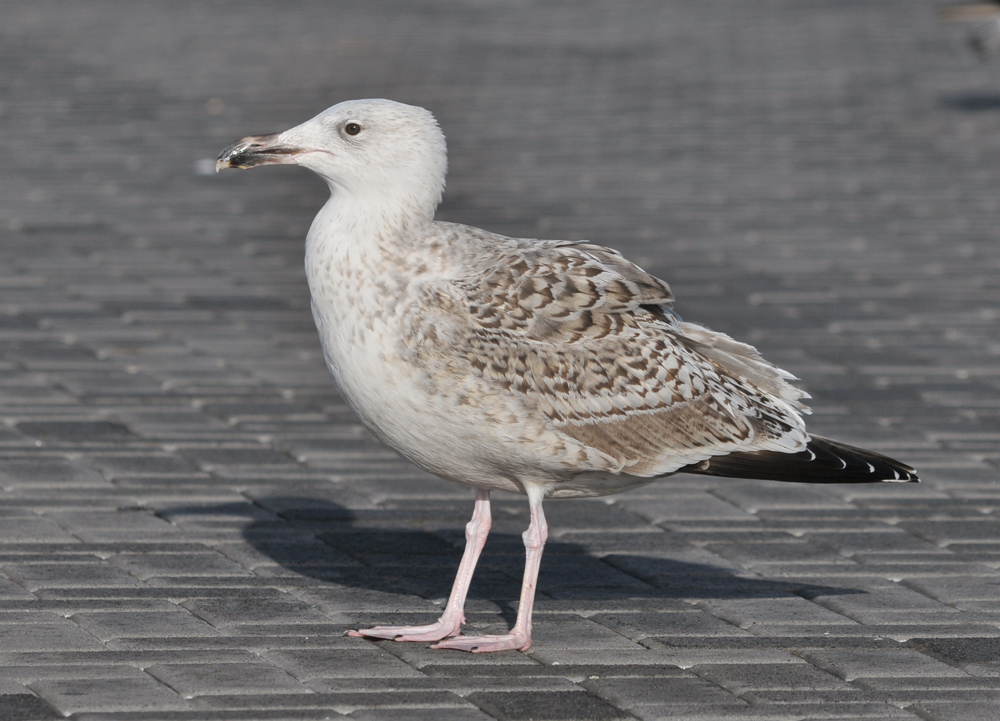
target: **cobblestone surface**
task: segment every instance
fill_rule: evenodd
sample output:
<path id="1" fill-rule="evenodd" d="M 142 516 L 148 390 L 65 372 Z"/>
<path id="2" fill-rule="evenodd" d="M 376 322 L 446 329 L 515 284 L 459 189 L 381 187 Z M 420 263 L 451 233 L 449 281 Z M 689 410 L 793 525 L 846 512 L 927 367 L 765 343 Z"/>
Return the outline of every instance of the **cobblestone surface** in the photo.
<path id="1" fill-rule="evenodd" d="M 538 3 L 368 2 L 64 3 L 1 3 L 0 110 L 4 138 L 0 201 L 0 719 L 211 719 L 643 719 L 773 721 L 804 719 L 994 719 L 1000 695 L 1000 250 L 1000 69 L 977 64 L 962 45 L 960 29 L 939 27 L 928 1 Z M 294 167 L 210 176 L 208 159 L 240 135 L 284 129 L 343 99 L 375 95 L 434 109 L 451 141 L 450 185 L 440 217 L 517 235 L 590 239 L 614 246 L 672 283 L 683 315 L 749 341 L 802 378 L 814 397 L 813 431 L 884 451 L 918 465 L 922 486 L 812 487 L 679 476 L 609 500 L 549 502 L 552 537 L 543 563 L 533 651 L 476 656 L 342 636 L 359 623 L 435 618 L 450 587 L 473 495 L 413 469 L 367 435 L 339 399 L 324 369 L 310 317 L 301 261 L 302 236 L 326 192 L 319 180 Z M 496 494 L 496 526 L 471 592 L 469 621 L 478 632 L 500 630 L 512 621 L 528 510 L 523 499 Z"/>

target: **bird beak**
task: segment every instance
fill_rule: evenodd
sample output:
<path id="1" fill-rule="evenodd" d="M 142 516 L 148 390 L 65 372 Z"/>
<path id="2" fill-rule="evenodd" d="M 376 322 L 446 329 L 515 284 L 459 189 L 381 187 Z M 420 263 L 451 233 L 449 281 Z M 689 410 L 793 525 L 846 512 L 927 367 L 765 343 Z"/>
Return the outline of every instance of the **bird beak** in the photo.
<path id="1" fill-rule="evenodd" d="M 295 156 L 307 151 L 305 149 L 284 144 L 279 139 L 282 134 L 276 133 L 267 135 L 249 136 L 235 142 L 222 151 L 216 160 L 216 173 L 225 168 L 235 168 L 248 169 L 258 165 L 271 164 L 293 163 Z"/>

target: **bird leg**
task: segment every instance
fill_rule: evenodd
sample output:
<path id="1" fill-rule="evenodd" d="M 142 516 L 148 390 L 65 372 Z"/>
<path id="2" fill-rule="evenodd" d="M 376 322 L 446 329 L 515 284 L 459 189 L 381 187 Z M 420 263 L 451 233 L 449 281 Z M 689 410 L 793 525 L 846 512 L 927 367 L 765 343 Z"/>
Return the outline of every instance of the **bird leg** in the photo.
<path id="1" fill-rule="evenodd" d="M 530 507 L 530 525 L 522 536 L 526 550 L 526 559 L 517 618 L 514 626 L 509 634 L 494 636 L 459 636 L 441 641 L 431 647 L 467 651 L 478 653 L 508 650 L 527 650 L 531 647 L 532 613 L 542 552 L 548 535 L 548 529 L 542 509 L 543 490 L 534 486 L 526 486 Z"/>
<path id="2" fill-rule="evenodd" d="M 377 626 L 373 628 L 348 631 L 348 636 L 367 637 L 419 642 L 436 641 L 460 634 L 461 625 L 465 623 L 464 608 L 467 595 L 478 559 L 487 539 L 492 523 L 489 496 L 489 491 L 477 490 L 474 512 L 470 521 L 466 526 L 466 544 L 464 552 L 445 611 L 435 623 L 422 626 Z"/>

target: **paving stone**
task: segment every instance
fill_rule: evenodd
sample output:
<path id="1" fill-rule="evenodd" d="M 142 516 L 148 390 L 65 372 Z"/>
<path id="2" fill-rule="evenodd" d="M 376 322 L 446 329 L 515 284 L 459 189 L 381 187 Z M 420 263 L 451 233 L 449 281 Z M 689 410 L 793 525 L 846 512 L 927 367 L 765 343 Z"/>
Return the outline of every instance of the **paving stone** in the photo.
<path id="1" fill-rule="evenodd" d="M 539 663 L 485 667 L 472 666 L 465 668 L 447 664 L 427 664 L 421 668 L 421 672 L 429 677 L 460 683 L 465 678 L 489 679 L 493 681 L 503 681 L 509 679 L 524 682 L 534 678 L 552 679 L 573 679 L 615 677 L 657 678 L 685 675 L 685 671 L 676 666 L 661 663 L 637 663 L 633 664 L 619 663 L 543 664 Z"/>
<path id="2" fill-rule="evenodd" d="M 615 503 L 654 524 L 667 523 L 673 520 L 689 520 L 702 518 L 716 521 L 724 519 L 743 520 L 753 520 L 753 515 L 727 502 L 706 493 L 695 496 L 679 496 L 666 500 L 632 499 L 625 497 Z"/>
<path id="3" fill-rule="evenodd" d="M 791 652 L 780 647 L 747 649 L 737 646 L 738 651 L 734 651 L 732 647 L 711 648 L 697 647 L 682 647 L 679 642 L 683 639 L 671 637 L 666 639 L 654 638 L 644 639 L 642 643 L 657 653 L 650 655 L 650 663 L 670 663 L 685 669 L 706 664 L 725 664 L 732 663 L 736 652 L 741 662 L 749 664 L 765 664 L 798 663 L 802 660 Z"/>
<path id="4" fill-rule="evenodd" d="M 72 562 L 62 563 L 7 564 L 2 567 L 3 572 L 30 591 L 37 591 L 42 589 L 79 588 L 133 587 L 139 585 L 139 581 L 128 573 L 103 563 Z"/>
<path id="5" fill-rule="evenodd" d="M 942 614 L 951 615 L 956 613 L 956 609 L 905 587 L 894 586 L 861 593 L 845 594 L 825 594 L 820 592 L 815 595 L 810 594 L 810 600 L 843 615 L 865 622 L 865 619 L 858 617 L 866 614 L 883 612 L 906 613 L 914 615 L 931 615 L 938 617 Z"/>
<path id="6" fill-rule="evenodd" d="M 854 533 L 837 531 L 829 532 L 806 532 L 805 537 L 811 541 L 825 542 L 839 549 L 841 553 L 852 554 L 870 552 L 907 554 L 935 552 L 940 553 L 941 549 L 934 544 L 916 537 L 909 533 L 900 530 L 880 531 L 874 532 L 858 532 Z"/>
<path id="7" fill-rule="evenodd" d="M 588 680 L 582 685 L 621 708 L 631 709 L 636 706 L 655 704 L 704 704 L 713 706 L 726 705 L 744 706 L 744 702 L 729 692 L 721 689 L 713 683 L 698 678 L 692 674 L 686 677 L 646 679 L 631 678 L 625 679 L 608 679 Z"/>
<path id="8" fill-rule="evenodd" d="M 0 614 L 0 625 L 20 625 L 36 623 L 58 623 L 63 621 L 62 615 L 48 611 L 43 611 L 32 605 L 29 610 L 6 610 Z"/>
<path id="9" fill-rule="evenodd" d="M 192 448 L 184 449 L 184 455 L 197 463 L 210 467 L 232 465 L 258 467 L 264 465 L 288 465 L 295 462 L 292 458 L 281 452 L 267 448 L 248 447 L 250 448 Z"/>
<path id="10" fill-rule="evenodd" d="M 553 622 L 548 624 L 539 624 L 540 628 L 537 632 L 540 646 L 543 638 L 546 649 L 552 651 L 565 649 L 569 650 L 592 649 L 597 648 L 610 651 L 639 651 L 644 650 L 630 639 L 596 622 L 573 615 L 539 614 L 537 619 L 549 618 Z"/>
<path id="11" fill-rule="evenodd" d="M 700 677 L 723 688 L 736 695 L 763 690 L 792 690 L 813 693 L 822 690 L 841 690 L 850 688 L 844 681 L 807 663 L 795 664 L 755 664 L 751 665 L 735 664 L 716 664 L 700 667 L 695 667 L 690 670 Z"/>
<path id="12" fill-rule="evenodd" d="M 145 671 L 169 686 L 186 698 L 203 695 L 238 694 L 263 694 L 300 693 L 309 691 L 306 687 L 282 670 L 265 663 L 229 663 L 225 664 L 198 664 L 154 665 Z"/>
<path id="13" fill-rule="evenodd" d="M 749 632 L 708 613 L 699 611 L 692 611 L 681 613 L 644 613 L 600 614 L 590 617 L 595 621 L 611 628 L 621 634 L 636 640 L 649 636 L 695 636 L 699 637 L 714 636 L 751 636 Z"/>
<path id="14" fill-rule="evenodd" d="M 185 651 L 150 651 L 138 652 L 103 649 L 99 651 L 73 651 L 7 652 L 0 654 L 0 660 L 8 667 L 41 665 L 50 666 L 61 664 L 68 666 L 86 666 L 97 665 L 102 667 L 131 666 L 140 669 L 156 662 L 176 663 L 191 662 L 227 662 L 252 660 L 257 655 L 248 650 L 234 651 L 191 650 Z"/>
<path id="15" fill-rule="evenodd" d="M 412 677 L 423 678 L 422 674 L 393 655 L 376 648 L 353 648 L 346 649 L 275 651 L 266 655 L 269 660 L 299 679 L 311 680 L 317 678 L 401 678 Z"/>
<path id="16" fill-rule="evenodd" d="M 61 458 L 40 458 L 26 459 L 0 459 L 0 477 L 5 488 L 50 486 L 64 487 L 78 485 L 86 487 L 97 485 L 107 485 L 107 481 L 98 473 L 91 469 L 70 462 Z"/>
<path id="17" fill-rule="evenodd" d="M 901 525 L 913 534 L 943 546 L 953 543 L 985 541 L 990 542 L 995 541 L 1000 533 L 1000 523 L 995 519 L 966 519 L 961 521 L 941 520 L 934 519 L 917 522 L 909 522 Z"/>
<path id="18" fill-rule="evenodd" d="M 134 434 L 123 424 L 106 421 L 50 421 L 46 422 L 25 422 L 17 425 L 18 431 L 42 440 L 60 443 L 124 442 L 131 440 L 138 440 Z"/>
<path id="19" fill-rule="evenodd" d="M 36 517 L 28 517 L 26 518 L 4 518 L 0 524 L 0 542 L 7 541 L 38 541 L 71 542 L 77 539 L 61 528 L 52 520 Z"/>
<path id="20" fill-rule="evenodd" d="M 957 639 L 951 638 L 921 639 L 917 638 L 908 640 L 907 645 L 916 650 L 929 655 L 950 665 L 955 666 L 975 676 L 1000 676 L 1000 638 L 967 638 Z"/>
<path id="21" fill-rule="evenodd" d="M 47 516 L 82 540 L 93 542 L 120 540 L 130 540 L 140 536 L 147 540 L 155 538 L 178 538 L 178 529 L 147 511 L 136 508 L 127 508 L 113 511 L 67 511 L 52 513 Z"/>
<path id="22" fill-rule="evenodd" d="M 874 692 L 851 688 L 832 690 L 809 690 L 806 683 L 801 690 L 773 690 L 769 689 L 749 690 L 739 695 L 742 699 L 754 704 L 766 704 L 811 705 L 830 704 L 838 708 L 838 714 L 846 714 L 845 709 L 853 709 L 863 708 L 865 713 L 873 706 L 877 709 L 882 705 L 888 705 L 882 694 Z"/>
<path id="23" fill-rule="evenodd" d="M 841 555 L 833 549 L 806 541 L 795 539 L 781 544 L 767 543 L 745 543 L 737 545 L 709 544 L 707 548 L 712 552 L 735 561 L 743 567 L 752 568 L 767 566 L 772 572 L 779 568 L 792 568 L 794 563 L 808 566 L 810 571 L 820 566 L 832 567 L 835 572 L 838 566 L 855 566 L 855 562 Z"/>
<path id="24" fill-rule="evenodd" d="M 777 704 L 766 706 L 762 704 L 752 707 L 756 714 L 781 714 L 785 718 L 808 719 L 821 718 L 825 721 L 841 721 L 849 719 L 915 719 L 919 717 L 909 710 L 887 703 L 844 703 L 836 705 L 835 710 L 830 710 L 829 702 L 806 703 Z"/>
<path id="25" fill-rule="evenodd" d="M 927 629 L 930 636 L 945 633 L 958 636 L 965 635 L 972 629 L 981 629 L 980 623 L 988 623 L 994 619 L 985 616 L 977 617 L 960 613 L 946 613 L 938 614 L 919 611 L 905 611 L 854 611 L 847 615 L 863 624 L 867 628 L 879 633 L 888 633 L 888 629 L 898 629 L 898 633 L 908 633 L 910 638 L 915 632 L 919 635 L 918 629 Z M 984 635 L 983 631 L 971 635 Z"/>
<path id="26" fill-rule="evenodd" d="M 954 691 L 961 693 L 983 690 L 996 691 L 1000 686 L 996 678 L 987 677 L 959 676 L 950 676 L 941 678 L 915 677 L 875 677 L 855 680 L 851 682 L 852 686 L 888 692 L 890 695 L 897 691 L 906 692 L 918 690 L 930 693 L 946 693 Z"/>
<path id="27" fill-rule="evenodd" d="M 15 651 L 55 651 L 102 650 L 104 647 L 97 638 L 78 627 L 70 621 L 65 619 L 60 621 L 25 624 L 0 624 L 0 652 Z"/>
<path id="28" fill-rule="evenodd" d="M 64 715 L 93 711 L 116 712 L 155 711 L 159 712 L 184 709 L 185 705 L 181 697 L 149 676 L 133 678 L 53 680 L 42 680 L 29 685 L 33 691 Z"/>
<path id="29" fill-rule="evenodd" d="M 950 701 L 936 704 L 923 702 L 911 708 L 923 718 L 929 721 L 985 721 L 996 718 L 996 703 Z"/>
<path id="30" fill-rule="evenodd" d="M 649 583 L 660 587 L 680 585 L 684 578 L 723 577 L 724 581 L 732 583 L 732 573 L 741 570 L 738 564 L 711 552 L 702 547 L 682 546 L 678 548 L 667 549 L 659 548 L 654 552 L 643 548 L 640 538 L 639 547 L 631 553 L 623 549 L 619 552 L 605 555 L 602 560 L 632 575 L 638 576 Z"/>
<path id="31" fill-rule="evenodd" d="M 255 635 L 241 634 L 232 636 L 209 637 L 205 636 L 183 637 L 173 637 L 165 636 L 136 638 L 122 637 L 109 641 L 108 646 L 121 650 L 141 652 L 188 651 L 192 652 L 207 651 L 251 651 L 258 653 L 268 650 L 314 648 L 322 649 L 343 647 L 339 636 L 318 635 L 306 636 L 291 634 L 283 637 L 272 634 Z"/>
<path id="32" fill-rule="evenodd" d="M 905 581 L 905 585 L 940 601 L 961 608 L 966 601 L 989 601 L 995 598 L 995 594 L 1000 582 L 989 573 L 985 573 L 981 576 L 953 575 L 940 575 L 921 578 L 909 578 Z"/>
<path id="33" fill-rule="evenodd" d="M 167 637 L 216 636 L 219 632 L 209 624 L 182 609 L 172 612 L 147 611 L 138 613 L 117 612 L 89 613 L 76 613 L 70 619 L 97 637 L 103 639 L 136 637 L 140 638 L 157 637 Z"/>
<path id="34" fill-rule="evenodd" d="M 601 658 L 604 662 L 629 666 L 649 665 L 656 666 L 671 662 L 659 653 L 641 647 L 634 649 L 610 649 L 602 653 Z M 563 648 L 537 648 L 532 650 L 531 657 L 539 662 L 555 665 L 568 665 L 577 666 L 586 664 L 593 659 L 592 649 Z"/>
<path id="35" fill-rule="evenodd" d="M 394 709 L 392 716 L 399 721 L 486 721 L 495 717 L 488 715 L 479 709 L 429 708 L 425 709 Z M 370 710 L 360 710 L 348 714 L 349 718 L 359 721 L 379 721 L 385 717 L 382 712 Z"/>
<path id="36" fill-rule="evenodd" d="M 764 509 L 837 509 L 845 507 L 844 503 L 831 494 L 819 488 L 808 486 L 790 486 L 758 484 L 735 482 L 718 488 L 713 493 L 752 514 Z"/>
<path id="37" fill-rule="evenodd" d="M 15 695 L 26 694 L 31 695 L 30 691 L 23 686 L 23 684 L 11 678 L 0 678 L 0 695 Z"/>
<path id="38" fill-rule="evenodd" d="M 467 699 L 477 705 L 492 717 L 506 721 L 517 721 L 530 719 L 541 721 L 560 721 L 566 719 L 594 720 L 627 719 L 630 715 L 626 712 L 615 707 L 598 697 L 582 691 L 577 692 L 552 692 L 498 693 L 480 692 L 468 695 Z"/>
<path id="39" fill-rule="evenodd" d="M 426 613 L 435 617 L 440 616 L 443 609 L 427 599 L 393 590 L 380 590 L 375 582 L 376 587 L 351 586 L 313 587 L 303 590 L 296 595 L 307 603 L 315 603 L 319 609 L 328 614 L 341 613 L 349 613 L 358 619 L 359 625 L 367 622 L 366 614 L 379 617 L 384 619 L 386 614 L 395 614 Z M 431 618 L 428 622 L 435 620 Z"/>
<path id="40" fill-rule="evenodd" d="M 0 716 L 8 721 L 46 721 L 50 719 L 60 719 L 64 716 L 59 713 L 49 704 L 42 699 L 29 693 L 20 693 L 14 694 L 2 693 L 0 697 Z"/>
<path id="41" fill-rule="evenodd" d="M 270 709 L 316 708 L 337 710 L 345 712 L 357 709 L 404 709 L 425 708 L 429 709 L 452 708 L 474 709 L 472 704 L 451 693 L 434 690 L 417 691 L 401 689 L 391 693 L 356 691 L 341 693 L 300 693 L 221 695 L 205 695 L 193 700 L 192 707 L 211 709 L 213 714 L 218 710 L 237 709 L 254 712 Z"/>
<path id="42" fill-rule="evenodd" d="M 147 553 L 119 554 L 111 559 L 113 563 L 141 580 L 147 580 L 152 577 L 167 576 L 202 576 L 211 577 L 227 575 L 249 575 L 249 573 L 238 565 L 227 560 L 218 553 L 211 552 L 206 549 L 206 553 L 171 554 L 167 553 L 153 554 Z"/>
<path id="43" fill-rule="evenodd" d="M 48 665 L 40 663 L 31 663 L 29 658 L 24 665 L 12 665 L 3 667 L 3 675 L 26 685 L 42 680 L 105 679 L 142 678 L 145 674 L 141 669 L 130 664 L 122 663 L 112 663 L 100 665 L 95 658 L 89 663 L 80 663 L 56 665 Z"/>
<path id="44" fill-rule="evenodd" d="M 907 648 L 873 651 L 856 650 L 846 651 L 820 650 L 803 652 L 803 658 L 832 673 L 848 681 L 859 678 L 878 677 L 915 677 L 924 676 L 933 678 L 964 675 L 962 671 Z"/>
<path id="45" fill-rule="evenodd" d="M 186 602 L 185 606 L 215 626 L 222 627 L 249 624 L 302 624 L 327 622 L 329 618 L 307 603 L 291 597 L 284 596 L 271 599 L 229 599 L 221 598 Z"/>
<path id="46" fill-rule="evenodd" d="M 32 599 L 35 597 L 22 586 L 15 583 L 5 578 L 0 577 L 0 599 L 6 600 L 11 599 Z"/>
<path id="47" fill-rule="evenodd" d="M 868 696 L 873 697 L 877 696 L 881 700 L 886 700 L 891 703 L 899 704 L 904 703 L 925 703 L 934 704 L 950 702 L 955 703 L 986 702 L 995 703 L 1000 696 L 1000 692 L 995 689 L 950 689 L 948 690 L 909 690 L 892 693 L 878 692 L 877 694 L 869 693 Z"/>
<path id="48" fill-rule="evenodd" d="M 750 719 L 754 721 L 789 721 L 803 717 L 792 712 L 785 706 L 779 707 L 771 706 L 767 707 L 727 706 L 718 707 L 699 705 L 686 705 L 673 704 L 669 705 L 653 705 L 638 707 L 632 711 L 636 718 L 653 721 L 664 721 L 668 719 L 683 719 L 689 721 L 726 721 Z"/>
<path id="49" fill-rule="evenodd" d="M 148 453 L 140 455 L 100 455 L 96 454 L 90 457 L 91 463 L 100 469 L 109 478 L 140 475 L 189 474 L 193 471 L 197 470 L 195 466 L 174 455 Z"/>
<path id="50" fill-rule="evenodd" d="M 854 621 L 800 597 L 789 596 L 784 598 L 750 599 L 729 600 L 717 599 L 700 602 L 701 606 L 711 613 L 741 628 L 751 629 L 762 626 L 773 625 L 850 626 L 855 625 Z"/>
<path id="51" fill-rule="evenodd" d="M 231 626 L 225 628 L 226 633 L 233 636 L 243 636 L 260 639 L 269 636 L 280 637 L 284 639 L 296 638 L 305 639 L 323 639 L 324 647 L 329 647 L 338 645 L 334 640 L 344 634 L 345 629 L 350 627 L 352 620 L 348 615 L 329 618 L 327 623 L 259 624 Z"/>
<path id="52" fill-rule="evenodd" d="M 512 673 L 494 673 L 486 675 L 472 673 L 462 676 L 452 673 L 443 673 L 432 681 L 422 672 L 407 678 L 371 678 L 363 680 L 356 678 L 313 678 L 308 681 L 309 686 L 325 693 L 345 693 L 355 691 L 390 693 L 403 690 L 437 688 L 462 696 L 482 690 L 497 692 L 549 691 L 579 691 L 579 685 L 569 678 L 554 674 L 533 675 Z"/>

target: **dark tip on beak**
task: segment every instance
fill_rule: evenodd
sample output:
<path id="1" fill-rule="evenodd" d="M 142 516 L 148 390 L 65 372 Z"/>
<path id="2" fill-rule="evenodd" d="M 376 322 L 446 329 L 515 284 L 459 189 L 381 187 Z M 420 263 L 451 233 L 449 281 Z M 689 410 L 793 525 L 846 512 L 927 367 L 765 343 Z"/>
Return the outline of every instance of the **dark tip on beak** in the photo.
<path id="1" fill-rule="evenodd" d="M 280 144 L 277 140 L 279 133 L 247 137 L 233 143 L 221 152 L 216 161 L 216 173 L 225 168 L 249 169 L 258 165 L 288 163 L 288 159 L 303 152 L 303 149 Z"/>

